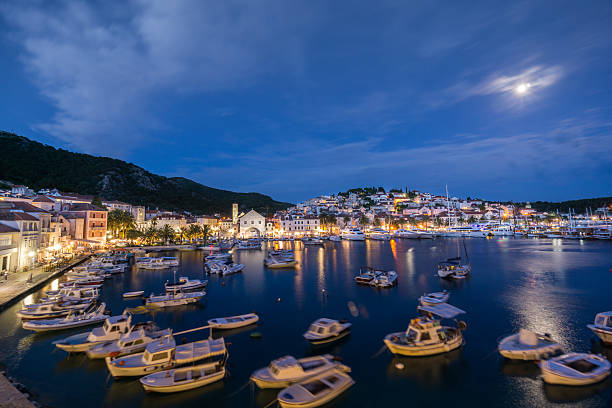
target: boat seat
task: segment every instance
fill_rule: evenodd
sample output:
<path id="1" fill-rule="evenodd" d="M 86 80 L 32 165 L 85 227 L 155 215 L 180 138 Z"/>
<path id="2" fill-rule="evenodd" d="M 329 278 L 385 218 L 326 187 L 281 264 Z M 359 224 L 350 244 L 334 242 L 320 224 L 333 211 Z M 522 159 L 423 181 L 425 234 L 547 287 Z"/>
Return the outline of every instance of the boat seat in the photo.
<path id="1" fill-rule="evenodd" d="M 588 373 L 592 371 L 598 367 L 598 366 L 586 360 L 581 359 L 570 363 L 566 363 L 567 366 L 582 373 Z"/>
<path id="2" fill-rule="evenodd" d="M 187 380 L 187 372 L 185 371 L 178 371 L 180 372 L 176 372 L 174 376 L 174 381 L 177 382 L 183 381 Z"/>
<path id="3" fill-rule="evenodd" d="M 191 374 L 191 378 L 195 380 L 201 377 L 201 370 L 192 370 Z"/>

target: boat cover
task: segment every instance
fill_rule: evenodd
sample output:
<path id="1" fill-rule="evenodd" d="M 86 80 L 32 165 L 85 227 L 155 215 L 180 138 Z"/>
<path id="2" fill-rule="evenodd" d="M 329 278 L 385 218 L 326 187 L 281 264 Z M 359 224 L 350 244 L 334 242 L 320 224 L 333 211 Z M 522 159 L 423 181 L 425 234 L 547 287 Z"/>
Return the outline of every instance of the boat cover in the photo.
<path id="1" fill-rule="evenodd" d="M 441 304 L 429 305 L 422 305 L 418 306 L 418 310 L 420 310 L 428 312 L 441 317 L 450 319 L 456 317 L 457 315 L 466 313 L 466 312 L 458 308 L 447 303 L 439 303 Z"/>

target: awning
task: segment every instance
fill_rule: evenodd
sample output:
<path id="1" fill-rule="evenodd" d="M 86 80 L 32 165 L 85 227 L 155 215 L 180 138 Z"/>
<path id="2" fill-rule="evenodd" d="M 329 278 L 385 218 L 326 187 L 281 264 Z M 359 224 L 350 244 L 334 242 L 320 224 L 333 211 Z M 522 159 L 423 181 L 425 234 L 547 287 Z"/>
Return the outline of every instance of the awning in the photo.
<path id="1" fill-rule="evenodd" d="M 465 314 L 466 312 L 458 308 L 447 303 L 440 303 L 442 304 L 430 305 L 421 305 L 416 309 L 428 312 L 441 317 L 450 319 L 455 317 L 460 314 Z"/>

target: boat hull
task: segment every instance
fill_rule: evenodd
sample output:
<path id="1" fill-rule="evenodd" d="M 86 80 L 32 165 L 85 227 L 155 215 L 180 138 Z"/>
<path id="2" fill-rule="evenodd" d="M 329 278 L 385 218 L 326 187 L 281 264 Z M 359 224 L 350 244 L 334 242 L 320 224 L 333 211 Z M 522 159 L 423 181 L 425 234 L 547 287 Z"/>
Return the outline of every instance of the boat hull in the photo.
<path id="1" fill-rule="evenodd" d="M 209 376 L 202 378 L 201 380 L 186 382 L 182 384 L 159 386 L 148 384 L 146 382 L 146 377 L 141 379 L 140 381 L 142 385 L 145 390 L 150 392 L 165 393 L 172 393 L 185 391 L 194 389 L 205 386 L 218 381 L 222 380 L 225 376 L 225 368 L 219 372 Z"/>
<path id="2" fill-rule="evenodd" d="M 587 326 L 592 332 L 596 334 L 605 345 L 612 345 L 612 330 L 608 330 L 604 329 L 592 324 L 587 325 Z"/>
<path id="3" fill-rule="evenodd" d="M 411 357 L 417 357 L 428 356 L 446 353 L 459 348 L 463 343 L 463 337 L 459 334 L 448 342 L 439 344 L 419 346 L 412 346 L 399 343 L 392 340 L 392 336 L 399 336 L 403 335 L 403 332 L 398 332 L 396 333 L 392 333 L 386 336 L 383 341 L 387 347 L 393 354 Z"/>
<path id="4" fill-rule="evenodd" d="M 319 345 L 331 343 L 339 340 L 349 335 L 350 333 L 350 327 L 332 336 L 325 338 L 310 338 L 306 335 L 304 336 L 311 344 L 315 345 Z"/>

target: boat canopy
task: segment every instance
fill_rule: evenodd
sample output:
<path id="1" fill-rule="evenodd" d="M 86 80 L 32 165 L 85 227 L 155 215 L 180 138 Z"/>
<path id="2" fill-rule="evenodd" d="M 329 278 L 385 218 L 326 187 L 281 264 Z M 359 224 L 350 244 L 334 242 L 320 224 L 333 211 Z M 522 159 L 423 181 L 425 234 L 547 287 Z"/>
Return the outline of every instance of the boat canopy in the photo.
<path id="1" fill-rule="evenodd" d="M 466 313 L 466 312 L 458 308 L 447 303 L 441 303 L 434 305 L 422 305 L 418 306 L 418 310 L 425 311 L 444 318 L 450 319 L 456 317 L 457 315 Z"/>

